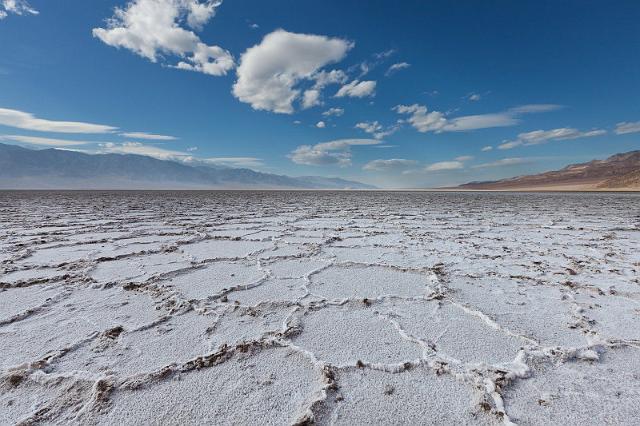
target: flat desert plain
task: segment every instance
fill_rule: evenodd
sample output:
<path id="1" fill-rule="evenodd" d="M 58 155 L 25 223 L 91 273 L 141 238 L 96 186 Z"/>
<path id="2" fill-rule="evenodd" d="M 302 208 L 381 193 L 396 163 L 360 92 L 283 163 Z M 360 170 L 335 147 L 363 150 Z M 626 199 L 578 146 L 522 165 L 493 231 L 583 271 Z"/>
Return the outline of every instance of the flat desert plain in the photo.
<path id="1" fill-rule="evenodd" d="M 568 425 L 637 423 L 640 416 L 640 198 L 637 194 L 445 193 L 415 192 L 237 192 L 1 192 L 0 198 L 0 424 L 373 424 Z"/>

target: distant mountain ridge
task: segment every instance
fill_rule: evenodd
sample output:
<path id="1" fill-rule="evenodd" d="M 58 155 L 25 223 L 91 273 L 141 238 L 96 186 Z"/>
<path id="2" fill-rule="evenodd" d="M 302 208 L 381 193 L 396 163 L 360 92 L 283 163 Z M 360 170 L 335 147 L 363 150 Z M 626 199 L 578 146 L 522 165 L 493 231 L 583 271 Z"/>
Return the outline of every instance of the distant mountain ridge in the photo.
<path id="1" fill-rule="evenodd" d="M 587 163 L 573 164 L 559 170 L 532 175 L 520 176 L 496 181 L 482 182 L 472 182 L 458 186 L 458 188 L 465 189 L 492 190 L 517 190 L 521 189 L 546 190 L 640 190 L 640 150 L 616 154 L 604 160 L 593 160 Z"/>
<path id="2" fill-rule="evenodd" d="M 201 165 L 190 165 L 168 160 L 161 160 L 146 156 L 130 154 L 88 154 L 57 149 L 34 150 L 0 143 L 0 189 L 376 189 L 372 185 L 342 179 L 311 176 L 295 177 L 259 172 L 244 168 L 212 167 Z"/>

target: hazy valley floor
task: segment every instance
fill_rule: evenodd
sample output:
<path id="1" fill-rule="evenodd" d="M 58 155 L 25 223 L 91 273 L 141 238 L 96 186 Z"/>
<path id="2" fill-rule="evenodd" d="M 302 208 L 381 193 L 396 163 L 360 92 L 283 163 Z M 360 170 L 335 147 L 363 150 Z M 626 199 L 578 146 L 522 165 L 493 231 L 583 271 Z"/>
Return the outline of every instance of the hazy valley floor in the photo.
<path id="1" fill-rule="evenodd" d="M 629 194 L 576 194 L 285 192 L 107 192 L 67 193 L 0 192 L 0 424 L 67 423 L 98 424 L 367 424 L 633 424 L 640 416 L 640 196 Z"/>

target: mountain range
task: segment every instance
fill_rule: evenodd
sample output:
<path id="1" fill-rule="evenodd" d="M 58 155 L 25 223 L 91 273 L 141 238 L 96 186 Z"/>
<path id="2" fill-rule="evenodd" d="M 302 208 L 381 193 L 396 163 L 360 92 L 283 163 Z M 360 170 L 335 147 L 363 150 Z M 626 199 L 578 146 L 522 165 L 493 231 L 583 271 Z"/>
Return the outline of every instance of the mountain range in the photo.
<path id="1" fill-rule="evenodd" d="M 146 156 L 130 154 L 89 154 L 73 151 L 54 149 L 35 150 L 7 144 L 0 144 L 0 189 L 374 189 L 375 187 L 363 183 L 336 178 L 312 176 L 294 177 L 260 172 L 245 168 L 235 168 L 214 166 L 197 163 L 193 165 L 167 160 L 162 160 Z"/>
<path id="2" fill-rule="evenodd" d="M 640 151 L 632 151 L 614 155 L 604 160 L 593 160 L 587 163 L 573 164 L 560 170 L 531 175 L 521 176 L 494 181 L 472 182 L 461 185 L 456 188 L 474 190 L 640 190 Z"/>

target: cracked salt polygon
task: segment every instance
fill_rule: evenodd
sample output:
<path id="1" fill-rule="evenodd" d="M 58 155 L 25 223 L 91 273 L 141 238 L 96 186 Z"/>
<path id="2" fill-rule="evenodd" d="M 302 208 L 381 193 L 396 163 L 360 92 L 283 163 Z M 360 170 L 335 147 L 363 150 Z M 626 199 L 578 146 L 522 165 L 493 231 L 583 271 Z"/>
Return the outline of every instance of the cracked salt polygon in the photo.
<path id="1" fill-rule="evenodd" d="M 341 306 L 330 306 L 317 310 L 311 310 L 299 316 L 302 330 L 291 338 L 294 344 L 309 352 L 318 359 L 336 365 L 356 365 L 358 360 L 369 363 L 394 365 L 417 360 L 422 357 L 422 349 L 418 344 L 404 339 L 391 322 L 379 316 L 373 306 L 355 306 L 351 303 Z"/>
<path id="2" fill-rule="evenodd" d="M 193 312 L 189 312 L 171 318 L 152 327 L 143 327 L 139 329 L 126 329 L 116 336 L 99 336 L 57 359 L 52 364 L 52 370 L 57 373 L 79 372 L 101 374 L 114 373 L 121 377 L 131 376 L 136 374 L 152 372 L 173 364 L 179 365 L 197 357 L 213 352 L 208 339 L 208 329 L 212 327 L 216 320 L 215 316 L 200 315 Z"/>
<path id="3" fill-rule="evenodd" d="M 266 335 L 272 335 L 284 331 L 286 326 L 285 321 L 291 314 L 295 308 L 283 306 L 277 304 L 265 305 L 258 307 L 243 307 L 231 304 L 221 313 L 219 318 L 208 332 L 210 345 L 213 349 L 218 348 L 224 345 L 232 346 L 240 343 L 256 341 L 262 340 Z"/>
<path id="4" fill-rule="evenodd" d="M 112 403 L 109 411 L 97 418 L 98 424 L 110 425 L 148 423 L 151 418 L 153 423 L 171 425 L 198 424 L 208 423 L 220 425 L 245 424 L 261 424 L 270 425 L 293 424 L 300 418 L 311 403 L 311 397 L 320 390 L 322 384 L 319 371 L 303 356 L 289 349 L 277 348 L 252 349 L 248 354 L 238 354 L 220 364 L 207 368 L 186 373 L 131 391 L 116 391 L 112 396 Z"/>
<path id="5" fill-rule="evenodd" d="M 154 276 L 186 268 L 192 265 L 185 256 L 177 252 L 171 252 L 169 253 L 163 253 L 146 255 L 101 262 L 90 272 L 90 276 L 99 283 L 126 282 L 143 282 Z"/>
<path id="6" fill-rule="evenodd" d="M 568 361 L 558 365 L 542 362 L 536 365 L 530 378 L 518 380 L 505 390 L 505 407 L 511 419 L 520 425 L 557 424 L 578 426 L 588 424 L 633 424 L 640 416 L 640 350 L 632 347 L 610 348 L 600 357 L 600 361 Z"/>
<path id="7" fill-rule="evenodd" d="M 163 282 L 162 285 L 172 287 L 187 299 L 194 299 L 199 300 L 208 298 L 219 295 L 223 292 L 236 287 L 245 287 L 253 285 L 265 278 L 265 273 L 259 269 L 257 265 L 238 262 L 218 261 L 190 271 L 186 271 Z"/>
<path id="8" fill-rule="evenodd" d="M 237 302 L 245 306 L 254 306 L 261 303 L 282 301 L 295 303 L 307 294 L 305 289 L 306 281 L 302 279 L 288 279 L 270 278 L 265 280 L 258 285 L 247 289 L 239 288 L 233 291 L 227 295 L 229 302 L 233 303 Z"/>
<path id="9" fill-rule="evenodd" d="M 206 240 L 181 246 L 180 249 L 187 255 L 192 257 L 196 261 L 219 259 L 229 259 L 242 258 L 269 248 L 273 247 L 273 242 L 262 242 L 238 240 Z"/>
<path id="10" fill-rule="evenodd" d="M 329 261 L 312 258 L 300 258 L 296 259 L 278 260 L 274 262 L 264 264 L 264 268 L 270 270 L 275 277 L 282 278 L 301 278 L 312 272 L 329 265 Z"/>
<path id="11" fill-rule="evenodd" d="M 476 315 L 448 302 L 432 301 L 420 301 L 402 302 L 396 301 L 389 308 L 381 307 L 380 310 L 399 324 L 410 335 L 428 343 L 436 355 L 446 359 L 450 358 L 469 364 L 487 364 L 492 365 L 503 364 L 513 361 L 522 347 L 531 344 L 527 341 L 511 335 L 488 324 L 483 317 Z"/>
<path id="12" fill-rule="evenodd" d="M 410 271 L 405 271 L 393 268 L 374 266 L 351 265 L 349 266 L 332 266 L 310 276 L 309 290 L 313 293 L 329 299 L 365 298 L 374 299 L 384 296 L 411 297 L 417 297 L 427 295 L 433 292 L 432 288 L 428 285 L 429 279 L 427 274 Z"/>
<path id="13" fill-rule="evenodd" d="M 59 297 L 64 293 L 64 289 L 60 286 L 46 285 L 35 285 L 28 287 L 21 287 L 4 289 L 0 289 L 0 323 L 7 322 L 12 318 L 18 316 L 25 316 L 31 311 L 35 312 L 38 309 L 42 309 L 43 305 L 50 301 Z"/>
<path id="14" fill-rule="evenodd" d="M 159 318 L 160 313 L 154 309 L 154 303 L 148 296 L 131 292 L 126 292 L 118 288 L 104 289 L 83 288 L 75 290 L 70 296 L 54 304 L 23 319 L 0 328 L 0 369 L 26 362 L 36 362 L 46 355 L 70 348 L 95 334 L 117 326 L 133 328 L 150 323 Z"/>
<path id="15" fill-rule="evenodd" d="M 485 314 L 502 327 L 516 334 L 535 340 L 543 346 L 559 346 L 578 347 L 586 345 L 587 341 L 582 330 L 570 327 L 577 321 L 572 315 L 572 306 L 569 300 L 563 300 L 563 289 L 513 280 L 498 278 L 484 278 L 476 279 L 454 276 L 447 282 L 447 286 L 453 290 L 451 298 L 460 303 Z"/>
<path id="16" fill-rule="evenodd" d="M 338 373 L 337 381 L 340 385 L 336 395 L 330 396 L 317 421 L 321 425 L 350 425 L 363 423 L 363 419 L 368 419 L 376 424 L 402 424 L 500 425 L 497 419 L 486 413 L 481 411 L 477 404 L 472 385 L 458 382 L 451 375 L 437 375 L 427 367 L 420 366 L 400 373 L 392 373 L 368 369 L 351 369 Z"/>

